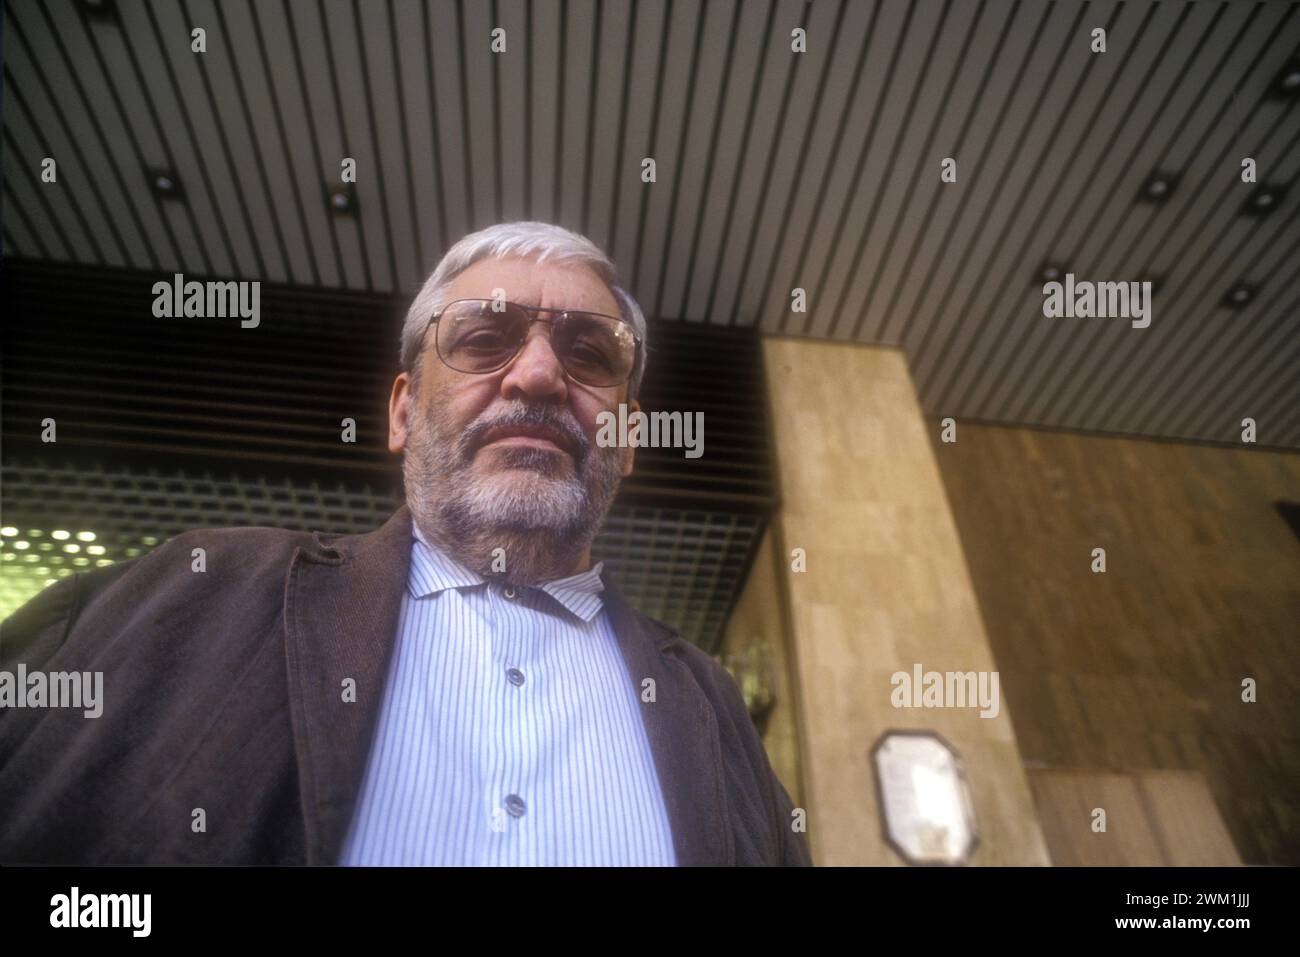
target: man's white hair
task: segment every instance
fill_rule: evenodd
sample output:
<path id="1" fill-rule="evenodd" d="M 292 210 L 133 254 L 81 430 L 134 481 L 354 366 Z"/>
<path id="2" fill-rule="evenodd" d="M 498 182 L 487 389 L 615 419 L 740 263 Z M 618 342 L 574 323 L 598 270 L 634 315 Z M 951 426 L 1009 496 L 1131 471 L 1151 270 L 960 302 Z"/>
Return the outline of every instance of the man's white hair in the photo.
<path id="1" fill-rule="evenodd" d="M 481 259 L 517 256 L 591 268 L 609 288 L 618 304 L 621 316 L 629 322 L 642 342 L 628 385 L 628 398 L 636 396 L 644 372 L 646 353 L 646 320 L 638 303 L 620 284 L 615 265 L 608 255 L 586 237 L 557 225 L 532 220 L 495 224 L 466 236 L 450 248 L 427 279 L 408 310 L 403 323 L 400 360 L 403 370 L 413 373 L 423 334 L 432 315 L 447 304 L 449 286 L 460 273 Z"/>

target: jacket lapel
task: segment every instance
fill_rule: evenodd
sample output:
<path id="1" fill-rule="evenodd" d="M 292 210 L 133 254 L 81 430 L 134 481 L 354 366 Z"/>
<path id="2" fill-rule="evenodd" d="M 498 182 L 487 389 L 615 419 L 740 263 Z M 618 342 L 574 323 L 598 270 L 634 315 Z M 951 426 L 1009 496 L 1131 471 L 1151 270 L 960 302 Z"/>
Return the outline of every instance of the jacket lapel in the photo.
<path id="1" fill-rule="evenodd" d="M 297 549 L 290 565 L 285 593 L 284 620 L 290 703 L 304 821 L 308 864 L 335 864 L 339 858 L 361 785 L 382 700 L 409 569 L 412 540 L 410 511 L 404 505 L 378 531 L 343 538 Z M 344 695 L 349 678 L 354 683 L 355 695 Z"/>
<path id="2" fill-rule="evenodd" d="M 718 726 L 713 710 L 686 663 L 672 649 L 677 635 L 633 608 L 605 576 L 604 602 L 630 675 L 652 751 L 673 834 L 678 866 L 734 865 L 735 849 L 723 779 Z M 654 679 L 655 702 L 645 702 L 641 697 L 645 678 Z"/>

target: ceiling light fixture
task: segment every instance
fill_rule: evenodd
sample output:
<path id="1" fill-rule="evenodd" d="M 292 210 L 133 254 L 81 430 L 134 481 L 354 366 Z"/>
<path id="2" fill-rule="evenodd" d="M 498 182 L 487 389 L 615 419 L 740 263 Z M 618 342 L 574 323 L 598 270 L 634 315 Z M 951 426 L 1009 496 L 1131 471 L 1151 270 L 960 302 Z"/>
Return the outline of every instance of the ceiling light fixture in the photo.
<path id="1" fill-rule="evenodd" d="M 1274 96 L 1290 99 L 1300 94 L 1300 57 L 1296 57 L 1287 62 L 1277 76 L 1271 88 Z"/>
<path id="2" fill-rule="evenodd" d="M 151 189 L 157 197 L 164 199 L 177 200 L 183 199 L 184 195 L 178 178 L 173 171 L 165 169 L 151 169 L 146 172 Z"/>
<path id="3" fill-rule="evenodd" d="M 1269 214 L 1280 205 L 1286 191 L 1284 186 L 1266 183 L 1259 186 L 1252 192 L 1240 210 L 1240 214 L 1255 217 L 1261 217 Z"/>
<path id="4" fill-rule="evenodd" d="M 1233 308 L 1241 308 L 1249 304 L 1255 298 L 1255 288 L 1244 282 L 1238 282 L 1231 287 L 1225 295 L 1223 301 L 1224 305 Z"/>
<path id="5" fill-rule="evenodd" d="M 79 6 L 83 13 L 90 18 L 106 20 L 115 18 L 117 12 L 113 0 L 79 0 Z"/>
<path id="6" fill-rule="evenodd" d="M 357 208 L 357 203 L 355 191 L 350 184 L 326 184 L 325 189 L 327 205 L 332 213 L 339 216 L 355 216 Z"/>
<path id="7" fill-rule="evenodd" d="M 1162 203 L 1171 195 L 1178 183 L 1179 178 L 1177 174 L 1157 171 L 1151 174 L 1144 183 L 1139 193 L 1139 200 L 1150 203 Z"/>

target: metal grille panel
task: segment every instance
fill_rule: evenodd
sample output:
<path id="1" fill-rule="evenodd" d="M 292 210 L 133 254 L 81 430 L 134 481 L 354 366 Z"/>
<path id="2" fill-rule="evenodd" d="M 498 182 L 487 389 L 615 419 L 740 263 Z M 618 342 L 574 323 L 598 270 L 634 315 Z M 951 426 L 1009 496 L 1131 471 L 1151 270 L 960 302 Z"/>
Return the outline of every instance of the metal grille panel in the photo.
<path id="1" fill-rule="evenodd" d="M 0 620 L 50 582 L 77 571 L 136 557 L 175 534 L 197 528 L 257 525 L 342 534 L 364 533 L 382 525 L 400 502 L 382 489 L 339 482 L 294 482 L 220 473 L 153 470 L 138 472 L 119 467 L 55 468 L 12 462 L 3 469 L 4 508 L 0 520 Z M 763 521 L 758 515 L 616 505 L 592 549 L 596 560 L 603 561 L 634 606 L 680 630 L 684 637 L 711 652 L 715 649 Z"/>

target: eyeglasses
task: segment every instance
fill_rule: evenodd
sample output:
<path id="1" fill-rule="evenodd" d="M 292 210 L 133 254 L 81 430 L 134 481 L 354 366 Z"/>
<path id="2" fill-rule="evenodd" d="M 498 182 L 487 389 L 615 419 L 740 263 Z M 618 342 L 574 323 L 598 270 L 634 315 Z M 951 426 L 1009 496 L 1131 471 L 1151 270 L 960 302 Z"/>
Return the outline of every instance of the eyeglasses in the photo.
<path id="1" fill-rule="evenodd" d="M 488 374 L 506 367 L 522 350 L 533 322 L 544 321 L 552 323 L 551 346 L 569 378 L 592 387 L 613 387 L 628 381 L 635 367 L 641 340 L 626 320 L 593 312 L 541 308 L 491 299 L 464 299 L 453 301 L 429 319 L 429 325 L 437 324 L 435 347 L 442 362 L 455 371 L 470 374 Z M 559 313 L 551 318 L 542 318 L 539 313 Z"/>

